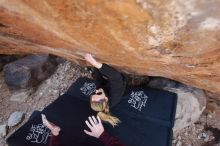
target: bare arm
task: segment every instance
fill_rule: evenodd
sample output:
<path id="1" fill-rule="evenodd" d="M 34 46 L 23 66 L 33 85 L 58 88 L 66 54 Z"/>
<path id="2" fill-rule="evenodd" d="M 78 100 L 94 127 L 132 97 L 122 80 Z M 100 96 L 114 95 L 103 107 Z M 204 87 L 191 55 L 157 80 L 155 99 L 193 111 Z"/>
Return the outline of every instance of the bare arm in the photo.
<path id="1" fill-rule="evenodd" d="M 87 55 L 86 53 L 84 57 L 86 61 L 87 61 L 92 65 L 98 69 L 100 69 L 102 67 L 102 63 L 96 61 L 92 56 L 92 55 L 87 53 Z"/>

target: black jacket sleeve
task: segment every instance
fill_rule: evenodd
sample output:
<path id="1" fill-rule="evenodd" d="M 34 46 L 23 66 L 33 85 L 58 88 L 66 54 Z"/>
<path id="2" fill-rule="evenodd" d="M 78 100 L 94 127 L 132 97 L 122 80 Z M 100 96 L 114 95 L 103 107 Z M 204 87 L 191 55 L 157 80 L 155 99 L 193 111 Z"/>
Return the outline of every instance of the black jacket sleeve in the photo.
<path id="1" fill-rule="evenodd" d="M 126 81 L 122 74 L 113 68 L 107 65 L 108 64 L 103 64 L 101 68 L 99 70 L 101 74 L 107 77 L 110 85 L 109 86 L 109 97 L 110 107 L 112 107 L 118 104 L 121 100 L 125 90 L 126 86 Z"/>

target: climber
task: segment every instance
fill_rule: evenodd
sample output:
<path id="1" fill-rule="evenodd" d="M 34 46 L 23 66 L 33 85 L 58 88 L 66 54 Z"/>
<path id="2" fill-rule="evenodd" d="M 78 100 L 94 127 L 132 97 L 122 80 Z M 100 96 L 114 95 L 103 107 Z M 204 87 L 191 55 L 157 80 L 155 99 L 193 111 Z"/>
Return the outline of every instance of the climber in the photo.
<path id="1" fill-rule="evenodd" d="M 124 146 L 126 145 L 121 144 L 119 140 L 111 136 L 105 131 L 103 126 L 99 117 L 97 117 L 97 120 L 93 115 L 92 117 L 88 117 L 88 121 L 86 120 L 85 122 L 88 127 L 90 130 L 91 131 L 84 130 L 84 131 L 86 134 L 96 138 L 103 142 L 104 145 L 107 146 Z M 61 129 L 61 128 L 50 122 L 49 122 L 44 114 L 41 114 L 43 123 L 47 128 L 51 130 L 52 136 L 50 139 L 49 146 L 62 146 L 59 139 L 59 133 Z"/>
<path id="2" fill-rule="evenodd" d="M 126 81 L 123 75 L 111 67 L 106 64 L 103 64 L 97 61 L 93 58 L 91 54 L 85 54 L 84 59 L 96 68 L 93 74 L 96 82 L 97 88 L 98 88 L 90 98 L 90 103 L 93 110 L 98 112 L 98 116 L 104 121 L 108 122 L 112 125 L 115 126 L 118 124 L 119 120 L 118 118 L 114 117 L 109 114 L 109 108 L 111 108 L 118 104 L 121 100 L 125 90 L 126 86 Z"/>

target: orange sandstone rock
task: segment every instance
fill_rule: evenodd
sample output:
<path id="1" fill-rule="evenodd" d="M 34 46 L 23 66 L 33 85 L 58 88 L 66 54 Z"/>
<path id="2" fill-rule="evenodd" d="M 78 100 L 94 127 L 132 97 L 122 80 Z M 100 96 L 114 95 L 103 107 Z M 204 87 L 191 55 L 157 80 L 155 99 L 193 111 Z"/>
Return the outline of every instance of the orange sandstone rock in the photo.
<path id="1" fill-rule="evenodd" d="M 214 0 L 210 1 L 204 0 L 189 0 L 185 1 L 181 0 L 46 0 L 42 1 L 14 0 L 0 0 L 0 54 L 39 53 L 48 53 L 57 55 L 76 62 L 82 64 L 82 53 L 89 52 L 95 55 L 98 59 L 128 72 L 132 72 L 154 76 L 161 76 L 169 78 L 213 92 L 220 94 L 220 0 Z"/>

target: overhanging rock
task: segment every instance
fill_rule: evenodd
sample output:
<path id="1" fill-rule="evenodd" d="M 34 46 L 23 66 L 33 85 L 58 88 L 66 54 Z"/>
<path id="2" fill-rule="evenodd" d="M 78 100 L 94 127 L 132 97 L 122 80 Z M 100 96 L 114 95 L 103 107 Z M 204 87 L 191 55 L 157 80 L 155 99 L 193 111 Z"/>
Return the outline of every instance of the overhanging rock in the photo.
<path id="1" fill-rule="evenodd" d="M 82 60 L 81 54 L 85 52 L 89 52 L 93 54 L 102 61 L 108 63 L 128 72 L 134 72 L 140 74 L 146 74 L 152 76 L 162 76 L 217 93 L 220 93 L 220 15 L 220 0 L 207 1 L 205 0 L 189 0 L 185 1 L 179 0 L 129 0 L 123 1 L 113 0 L 109 1 L 97 0 L 73 0 L 75 1 L 62 0 L 26 1 L 20 0 L 0 0 L 0 54 L 35 53 L 49 53 L 57 55 L 76 62 L 80 64 Z"/>

